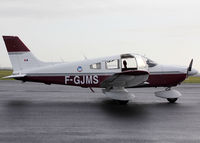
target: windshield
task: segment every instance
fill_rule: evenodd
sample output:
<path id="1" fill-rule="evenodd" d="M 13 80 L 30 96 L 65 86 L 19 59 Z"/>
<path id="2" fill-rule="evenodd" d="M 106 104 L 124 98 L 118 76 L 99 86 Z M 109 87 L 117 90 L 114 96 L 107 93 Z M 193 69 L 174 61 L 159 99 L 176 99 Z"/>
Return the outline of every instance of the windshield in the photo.
<path id="1" fill-rule="evenodd" d="M 143 57 L 139 55 L 134 55 L 136 59 L 138 67 L 138 70 L 147 70 L 148 68 L 145 60 L 143 60 Z"/>

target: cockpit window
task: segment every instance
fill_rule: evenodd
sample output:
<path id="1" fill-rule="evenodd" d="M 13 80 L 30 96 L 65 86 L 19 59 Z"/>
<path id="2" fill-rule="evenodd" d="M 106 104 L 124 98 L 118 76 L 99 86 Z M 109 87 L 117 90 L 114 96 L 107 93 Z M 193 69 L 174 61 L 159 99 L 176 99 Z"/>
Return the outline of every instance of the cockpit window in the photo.
<path id="1" fill-rule="evenodd" d="M 147 59 L 146 62 L 149 67 L 153 67 L 157 65 L 157 63 L 156 63 L 150 59 Z"/>

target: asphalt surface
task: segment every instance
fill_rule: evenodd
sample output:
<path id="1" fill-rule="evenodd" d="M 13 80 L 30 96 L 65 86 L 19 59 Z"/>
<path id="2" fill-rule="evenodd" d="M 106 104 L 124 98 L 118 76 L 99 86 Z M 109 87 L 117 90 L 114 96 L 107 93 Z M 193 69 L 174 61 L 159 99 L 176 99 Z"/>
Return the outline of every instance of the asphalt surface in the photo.
<path id="1" fill-rule="evenodd" d="M 111 143 L 126 142 L 152 143 L 171 143 L 169 142 L 183 143 L 200 142 L 200 84 L 186 84 L 182 85 L 177 88 L 183 95 L 176 104 L 169 104 L 166 100 L 155 97 L 153 92 L 161 90 L 163 88 L 129 89 L 129 91 L 135 93 L 136 98 L 127 105 L 120 105 L 109 99 L 108 99 L 102 94 L 100 89 L 93 89 L 97 92 L 93 93 L 88 89 L 74 87 L 70 87 L 58 85 L 48 85 L 33 83 L 26 83 L 22 84 L 17 81 L 0 81 L 0 143 L 54 143 L 77 142 L 96 143 L 107 142 Z"/>

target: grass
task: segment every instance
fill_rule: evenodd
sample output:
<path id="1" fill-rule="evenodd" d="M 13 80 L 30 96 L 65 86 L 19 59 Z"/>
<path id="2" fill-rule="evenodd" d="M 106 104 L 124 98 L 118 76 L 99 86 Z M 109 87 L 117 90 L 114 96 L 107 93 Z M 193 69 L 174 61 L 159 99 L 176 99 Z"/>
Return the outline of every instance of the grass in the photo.
<path id="1" fill-rule="evenodd" d="M 184 83 L 200 83 L 200 77 L 190 77 L 186 79 L 185 79 Z"/>
<path id="2" fill-rule="evenodd" d="M 3 79 L 2 77 L 8 76 L 12 74 L 13 71 L 11 70 L 0 70 L 0 80 L 13 80 L 11 79 Z M 200 77 L 191 77 L 187 78 L 184 82 L 185 83 L 200 83 Z"/>
<path id="3" fill-rule="evenodd" d="M 11 75 L 13 71 L 11 70 L 0 70 L 0 80 L 13 80 L 11 79 L 3 79 L 3 77 Z"/>

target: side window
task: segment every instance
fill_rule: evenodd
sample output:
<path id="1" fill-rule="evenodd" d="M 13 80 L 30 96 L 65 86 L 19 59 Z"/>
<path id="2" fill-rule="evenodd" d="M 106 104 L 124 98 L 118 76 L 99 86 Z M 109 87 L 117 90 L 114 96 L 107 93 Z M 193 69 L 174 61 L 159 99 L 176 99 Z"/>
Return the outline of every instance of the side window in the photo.
<path id="1" fill-rule="evenodd" d="M 119 60 L 110 60 L 112 61 L 107 61 L 105 62 L 106 68 L 107 69 L 119 69 Z"/>
<path id="2" fill-rule="evenodd" d="M 90 69 L 101 69 L 101 63 L 96 63 L 91 65 L 90 64 Z"/>

